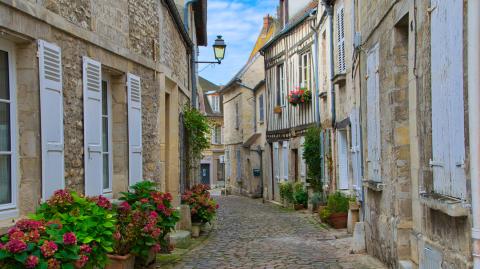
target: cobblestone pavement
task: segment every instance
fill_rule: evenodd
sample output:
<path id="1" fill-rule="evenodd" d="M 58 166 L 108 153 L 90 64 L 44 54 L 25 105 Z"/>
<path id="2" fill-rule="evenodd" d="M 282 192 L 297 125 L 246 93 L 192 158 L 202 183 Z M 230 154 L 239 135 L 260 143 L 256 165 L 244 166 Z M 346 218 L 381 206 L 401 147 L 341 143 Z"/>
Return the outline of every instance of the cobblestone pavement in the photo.
<path id="1" fill-rule="evenodd" d="M 338 232 L 325 229 L 316 223 L 310 215 L 286 210 L 272 204 L 263 204 L 258 200 L 234 196 L 218 198 L 220 206 L 217 223 L 206 243 L 186 254 L 181 261 L 175 268 L 197 269 L 206 268 L 297 268 L 356 269 L 385 268 L 382 264 L 370 256 L 358 254 L 349 254 L 350 237 L 338 239 L 333 235 Z"/>

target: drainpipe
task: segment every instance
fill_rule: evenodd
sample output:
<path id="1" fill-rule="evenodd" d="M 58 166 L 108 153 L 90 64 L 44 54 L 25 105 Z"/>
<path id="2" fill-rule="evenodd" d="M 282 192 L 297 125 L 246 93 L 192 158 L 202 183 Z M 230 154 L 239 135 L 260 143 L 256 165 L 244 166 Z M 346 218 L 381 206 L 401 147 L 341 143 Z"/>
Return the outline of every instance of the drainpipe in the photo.
<path id="1" fill-rule="evenodd" d="M 329 30 L 330 34 L 329 41 L 330 67 L 331 79 L 330 79 L 331 101 L 332 125 L 332 128 L 335 128 L 336 117 L 335 100 L 335 90 L 334 79 L 335 75 L 334 62 L 334 49 L 333 28 L 333 4 L 328 4 L 330 5 L 326 5 L 326 7 L 329 19 Z"/>
<path id="2" fill-rule="evenodd" d="M 197 63 L 196 65 L 197 57 L 197 47 L 195 44 L 192 48 L 191 65 L 191 70 L 192 92 L 192 97 L 191 101 L 192 103 L 192 107 L 196 108 L 197 96 Z M 189 28 L 189 16 L 190 6 L 195 3 L 199 1 L 197 0 L 188 0 L 185 2 L 184 9 L 184 26 L 187 33 L 190 33 Z"/>
<path id="3" fill-rule="evenodd" d="M 315 93 L 316 107 L 315 105 L 316 112 L 315 116 L 316 122 L 316 126 L 320 128 L 320 121 L 319 102 L 320 104 L 319 95 L 319 65 L 318 61 L 319 41 L 318 43 L 319 35 L 318 29 L 319 25 L 315 25 L 315 21 L 314 23 L 315 27 L 310 26 L 313 31 L 314 31 L 314 51 L 315 49 L 314 58 L 314 66 L 315 78 L 314 76 L 315 82 Z M 315 18 L 313 14 L 311 14 L 312 18 Z"/>
<path id="4" fill-rule="evenodd" d="M 480 46 L 480 1 L 470 0 L 468 3 L 468 39 L 467 43 L 468 49 L 468 105 L 469 127 L 470 149 L 470 172 L 471 182 L 472 204 L 472 252 L 474 269 L 480 269 L 480 164 L 480 138 L 478 135 L 480 132 L 480 93 L 480 79 L 478 75 L 480 72 L 480 56 L 478 49 Z"/>

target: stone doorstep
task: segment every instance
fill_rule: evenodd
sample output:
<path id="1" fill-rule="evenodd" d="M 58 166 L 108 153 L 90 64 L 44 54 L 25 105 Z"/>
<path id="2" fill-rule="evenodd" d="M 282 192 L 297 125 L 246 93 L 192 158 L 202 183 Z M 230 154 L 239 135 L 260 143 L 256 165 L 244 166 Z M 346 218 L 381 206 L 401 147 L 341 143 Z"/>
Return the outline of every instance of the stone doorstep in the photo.
<path id="1" fill-rule="evenodd" d="M 399 269 L 418 269 L 418 266 L 411 261 L 409 260 L 400 260 L 398 266 L 399 264 Z"/>
<path id="2" fill-rule="evenodd" d="M 170 242 L 175 245 L 182 244 L 187 244 L 191 237 L 191 235 L 190 231 L 181 230 L 177 230 L 169 234 Z"/>

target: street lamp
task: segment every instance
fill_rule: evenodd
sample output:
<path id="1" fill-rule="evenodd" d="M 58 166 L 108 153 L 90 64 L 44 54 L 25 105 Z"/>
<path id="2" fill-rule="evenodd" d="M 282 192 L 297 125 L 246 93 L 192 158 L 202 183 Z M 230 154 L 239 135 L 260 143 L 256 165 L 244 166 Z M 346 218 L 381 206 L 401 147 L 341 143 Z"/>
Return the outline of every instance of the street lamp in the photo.
<path id="1" fill-rule="evenodd" d="M 209 61 L 198 61 L 195 63 L 202 63 L 217 64 L 221 64 L 221 61 L 224 59 L 226 47 L 227 46 L 221 35 L 219 35 L 215 41 L 213 45 L 214 54 L 216 61 L 213 62 Z"/>

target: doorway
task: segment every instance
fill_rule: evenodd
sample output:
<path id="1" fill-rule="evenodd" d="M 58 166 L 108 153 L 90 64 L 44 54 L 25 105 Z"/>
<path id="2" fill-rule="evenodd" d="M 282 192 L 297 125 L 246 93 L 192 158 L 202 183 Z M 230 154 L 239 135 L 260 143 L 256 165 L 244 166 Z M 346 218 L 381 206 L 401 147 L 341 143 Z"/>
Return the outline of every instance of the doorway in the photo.
<path id="1" fill-rule="evenodd" d="M 201 184 L 202 184 L 210 186 L 210 164 L 201 164 Z"/>

